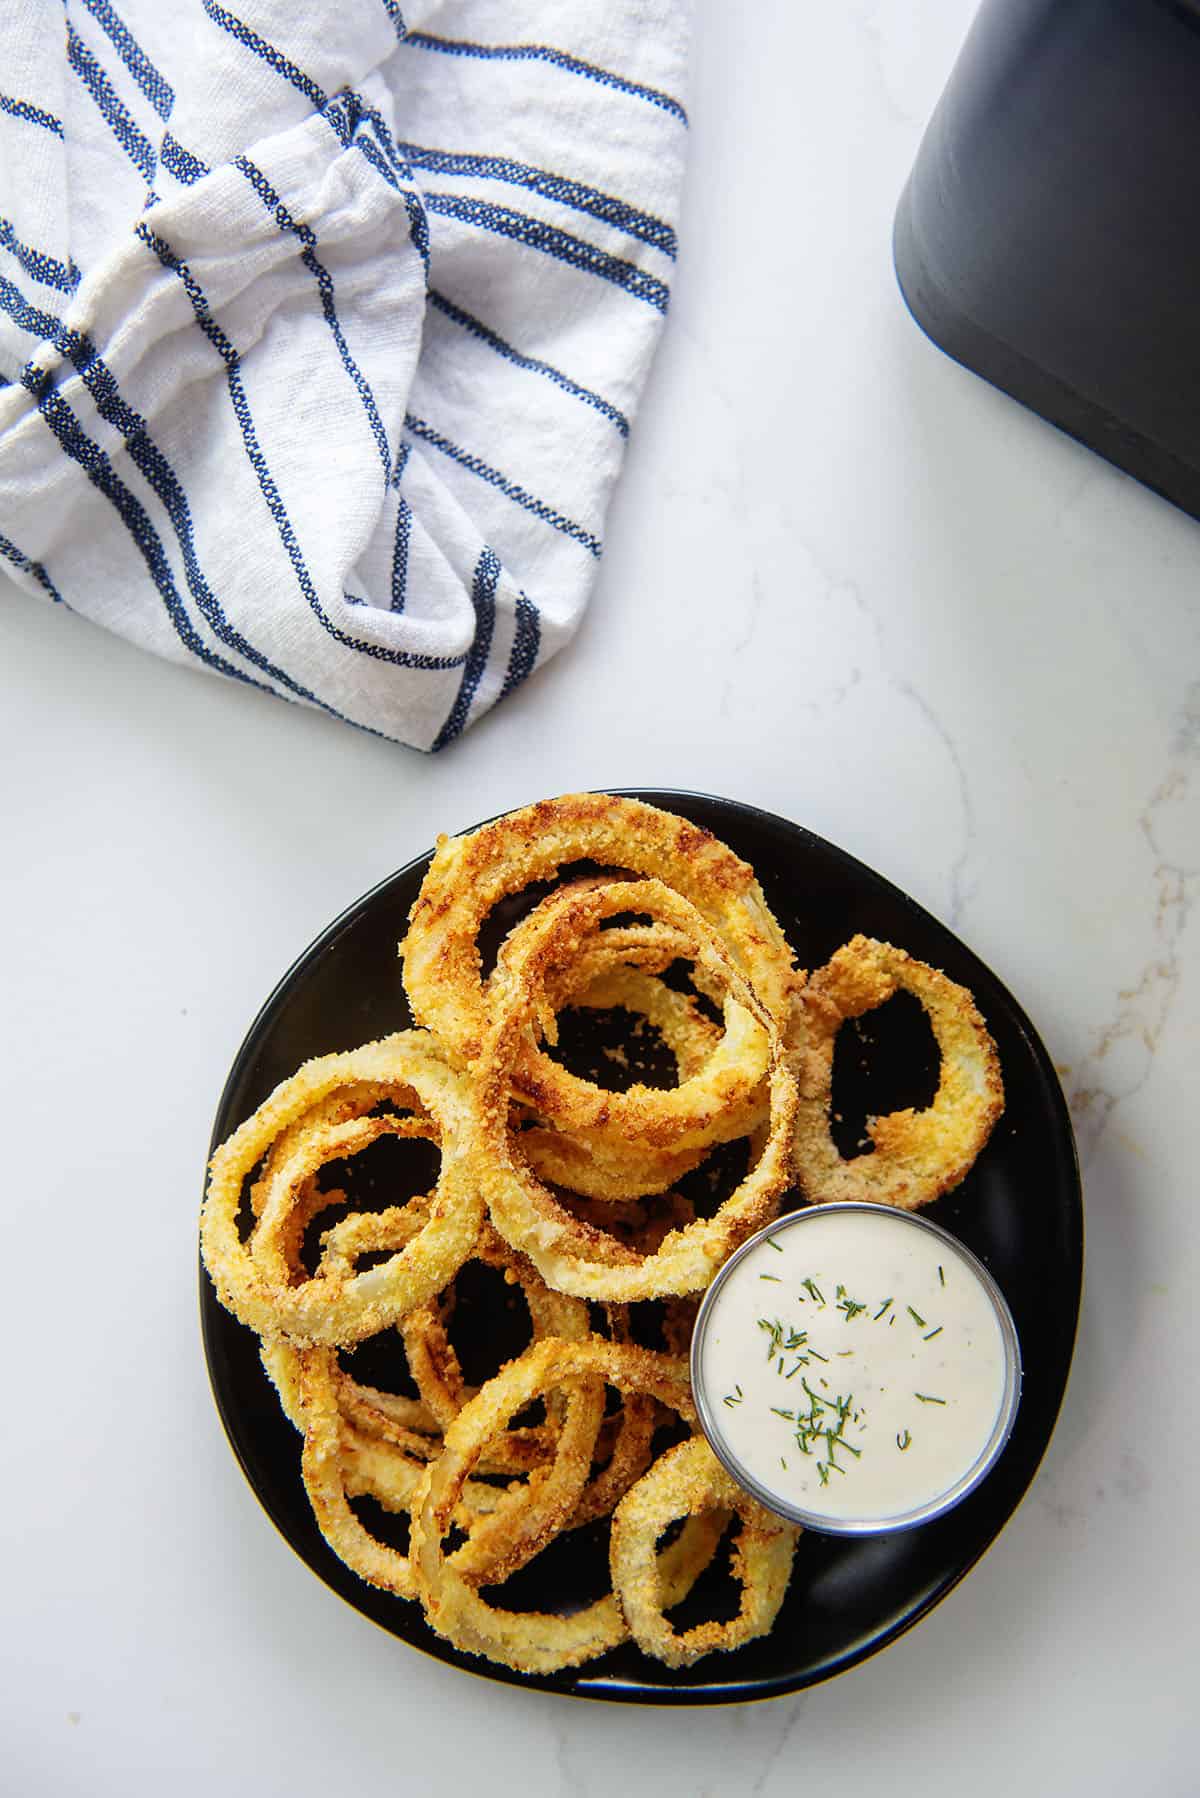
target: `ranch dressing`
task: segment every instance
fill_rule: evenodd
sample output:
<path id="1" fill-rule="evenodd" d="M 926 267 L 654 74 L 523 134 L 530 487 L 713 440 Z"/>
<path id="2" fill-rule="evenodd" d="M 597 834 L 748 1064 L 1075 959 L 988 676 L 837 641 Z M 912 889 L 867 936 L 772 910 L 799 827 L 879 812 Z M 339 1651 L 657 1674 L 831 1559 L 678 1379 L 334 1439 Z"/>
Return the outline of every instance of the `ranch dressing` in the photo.
<path id="1" fill-rule="evenodd" d="M 1016 1338 L 1001 1300 L 952 1238 L 900 1212 L 877 1206 L 830 1206 L 804 1211 L 764 1232 L 716 1281 L 698 1327 L 692 1370 L 706 1433 L 732 1472 L 748 1474 L 765 1502 L 844 1528 L 892 1525 L 952 1494 L 1004 1440 L 1016 1405 Z"/>

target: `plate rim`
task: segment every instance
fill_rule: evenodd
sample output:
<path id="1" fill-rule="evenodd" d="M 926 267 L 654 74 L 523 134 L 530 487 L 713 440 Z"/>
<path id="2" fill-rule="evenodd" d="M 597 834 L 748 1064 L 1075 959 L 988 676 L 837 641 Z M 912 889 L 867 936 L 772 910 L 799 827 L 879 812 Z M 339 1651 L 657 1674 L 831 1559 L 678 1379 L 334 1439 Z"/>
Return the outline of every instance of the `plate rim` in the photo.
<path id="1" fill-rule="evenodd" d="M 533 1676 L 462 1654 L 449 1643 L 425 1644 L 402 1634 L 358 1605 L 313 1566 L 269 1508 L 240 1446 L 222 1388 L 215 1375 L 212 1332 L 223 1314 L 203 1260 L 199 1257 L 198 1305 L 201 1339 L 209 1385 L 228 1445 L 262 1513 L 293 1554 L 321 1586 L 394 1641 L 429 1658 L 479 1678 L 553 1696 L 600 1703 L 633 1703 L 669 1709 L 679 1705 L 726 1705 L 765 1702 L 819 1685 L 882 1652 L 916 1626 L 970 1574 L 1014 1519 L 1040 1469 L 1061 1417 L 1077 1345 L 1085 1259 L 1085 1225 L 1081 1168 L 1069 1109 L 1052 1059 L 1029 1015 L 1004 981 L 952 928 L 883 874 L 810 828 L 753 803 L 696 789 L 616 786 L 587 789 L 590 793 L 638 799 L 667 811 L 670 802 L 697 801 L 756 819 L 799 837 L 854 875 L 885 891 L 907 912 L 946 936 L 983 970 L 1001 994 L 1041 1074 L 1050 1099 L 1055 1132 L 1064 1148 L 1068 1190 L 1068 1245 L 1073 1277 L 1071 1332 L 1046 1433 L 1002 1521 L 953 1573 L 942 1579 L 901 1620 L 801 1674 L 788 1673 L 747 1683 L 730 1678 L 702 1686 L 636 1686 L 617 1676 L 588 1676 L 585 1668 Z M 221 1121 L 278 1003 L 287 995 L 301 966 L 322 957 L 383 892 L 428 865 L 437 843 L 382 877 L 339 912 L 293 959 L 256 1011 L 230 1066 L 216 1105 L 202 1187 L 206 1194 L 208 1165 L 221 1140 Z M 454 833 L 467 835 L 521 807 L 512 807 Z"/>

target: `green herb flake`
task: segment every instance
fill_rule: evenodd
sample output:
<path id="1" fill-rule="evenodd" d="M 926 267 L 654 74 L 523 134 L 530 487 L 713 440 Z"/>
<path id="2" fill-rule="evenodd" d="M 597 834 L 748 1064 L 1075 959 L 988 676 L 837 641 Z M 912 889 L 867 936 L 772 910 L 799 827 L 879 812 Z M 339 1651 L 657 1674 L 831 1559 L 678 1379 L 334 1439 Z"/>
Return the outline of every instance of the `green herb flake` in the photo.
<path id="1" fill-rule="evenodd" d="M 773 1237 L 769 1236 L 765 1239 L 768 1246 L 782 1254 L 784 1251 L 780 1245 Z"/>
<path id="2" fill-rule="evenodd" d="M 912 1442 L 912 1436 L 906 1428 L 903 1433 L 896 1436 L 897 1445 L 901 1452 L 906 1451 Z"/>
<path id="3" fill-rule="evenodd" d="M 943 1269 L 940 1263 L 937 1270 L 938 1272 L 939 1280 L 940 1284 L 944 1287 L 946 1283 Z"/>
<path id="4" fill-rule="evenodd" d="M 909 1314 L 914 1320 L 918 1326 L 924 1328 L 927 1322 L 910 1304 L 907 1308 Z"/>
<path id="5" fill-rule="evenodd" d="M 882 1304 L 880 1308 L 873 1316 L 873 1321 L 878 1321 L 884 1316 L 889 1308 L 894 1301 L 890 1295 Z"/>
<path id="6" fill-rule="evenodd" d="M 948 1401 L 942 1397 L 938 1397 L 917 1392 L 913 1395 L 921 1402 L 926 1403 L 932 1403 L 945 1406 Z"/>
<path id="7" fill-rule="evenodd" d="M 927 1333 L 923 1339 L 927 1341 L 932 1339 L 942 1332 L 944 1326 L 938 1326 Z"/>
<path id="8" fill-rule="evenodd" d="M 770 1281 L 776 1283 L 782 1283 L 780 1277 L 767 1273 L 759 1273 L 759 1280 Z"/>

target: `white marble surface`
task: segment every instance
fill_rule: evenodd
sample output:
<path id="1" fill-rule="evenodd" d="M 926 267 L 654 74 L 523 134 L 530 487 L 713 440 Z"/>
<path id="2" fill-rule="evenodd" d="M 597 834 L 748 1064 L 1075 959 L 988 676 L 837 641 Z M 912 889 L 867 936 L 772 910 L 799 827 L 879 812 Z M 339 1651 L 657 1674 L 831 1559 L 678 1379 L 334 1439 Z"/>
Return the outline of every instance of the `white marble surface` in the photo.
<path id="1" fill-rule="evenodd" d="M 1198 1438 L 1191 1372 L 1199 1274 L 1195 1177 L 1200 843 L 1200 527 L 942 358 L 904 315 L 890 272 L 889 226 L 898 190 L 972 11 L 969 0 L 857 0 L 820 10 L 764 0 L 754 8 L 702 6 L 697 21 L 693 152 L 676 305 L 608 531 L 611 547 L 586 625 L 573 647 L 444 757 L 431 763 L 290 707 L 152 661 L 5 588 L 0 596 L 5 1113 L 4 1429 L 0 1432 L 0 1787 L 15 1794 L 396 1792 L 785 1794 L 808 1787 L 999 1798 L 1013 1790 L 1181 1795 L 1197 1791 Z M 1085 1162 L 1088 1284 L 1075 1370 L 1058 1432 L 1028 1500 L 974 1574 L 920 1628 L 875 1660 L 809 1695 L 742 1710 L 679 1714 L 576 1705 L 463 1677 L 393 1643 L 314 1582 L 262 1516 L 228 1450 L 206 1387 L 195 1308 L 195 1208 L 212 1107 L 244 1027 L 280 971 L 345 902 L 449 829 L 548 791 L 607 784 L 685 785 L 739 796 L 803 821 L 885 872 L 958 929 L 1023 999 L 1065 1073 Z"/>

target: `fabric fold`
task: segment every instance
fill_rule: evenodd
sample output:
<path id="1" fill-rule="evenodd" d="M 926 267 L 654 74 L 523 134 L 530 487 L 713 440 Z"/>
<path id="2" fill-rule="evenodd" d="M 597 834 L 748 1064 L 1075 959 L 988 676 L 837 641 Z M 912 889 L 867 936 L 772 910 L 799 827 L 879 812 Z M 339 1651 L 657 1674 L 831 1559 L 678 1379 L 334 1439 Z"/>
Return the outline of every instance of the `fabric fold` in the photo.
<path id="1" fill-rule="evenodd" d="M 1 79 L 0 154 L 0 500 L 0 560 L 28 592 L 99 621 L 144 648 L 307 704 L 420 749 L 442 748 L 571 637 L 595 579 L 607 502 L 668 301 L 685 143 L 681 94 L 688 18 L 676 0 L 522 8 L 520 42 L 502 40 L 507 10 L 478 0 L 402 9 L 381 0 L 299 8 L 273 0 L 228 9 L 210 0 L 55 0 L 0 0 L 0 41 L 36 44 Z"/>

